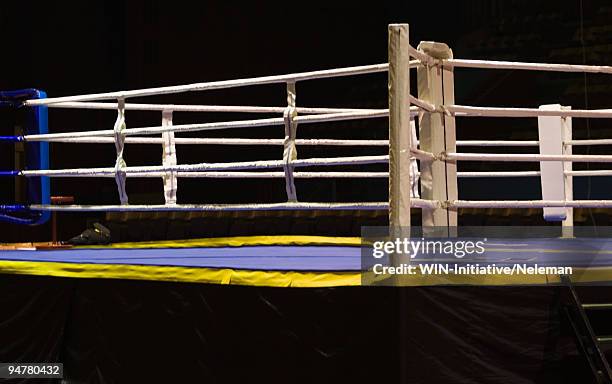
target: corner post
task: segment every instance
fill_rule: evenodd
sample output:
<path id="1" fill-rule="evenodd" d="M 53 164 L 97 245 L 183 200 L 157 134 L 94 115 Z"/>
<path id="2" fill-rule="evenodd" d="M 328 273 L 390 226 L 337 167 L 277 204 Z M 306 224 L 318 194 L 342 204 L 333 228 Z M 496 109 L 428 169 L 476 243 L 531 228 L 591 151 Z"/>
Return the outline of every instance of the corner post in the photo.
<path id="1" fill-rule="evenodd" d="M 419 145 L 422 150 L 436 154 L 444 152 L 456 152 L 456 140 L 455 117 L 449 114 L 422 112 L 419 117 Z M 421 186 L 422 198 L 426 200 L 443 201 L 453 201 L 458 199 L 456 162 L 452 161 L 441 162 L 435 161 L 433 162 L 421 162 Z M 418 91 L 418 98 L 437 107 L 454 104 L 454 76 L 453 69 L 440 66 L 430 66 L 420 65 L 417 69 Z M 423 209 L 423 226 L 457 227 L 457 213 L 456 209 L 440 208 Z M 445 44 L 436 42 L 420 42 L 418 50 L 436 59 L 449 59 L 453 58 L 452 50 Z"/>
<path id="2" fill-rule="evenodd" d="M 409 24 L 391 24 L 388 28 L 388 51 L 389 65 L 388 78 L 389 100 L 389 225 L 392 231 L 403 227 L 410 227 L 411 185 L 410 163 L 411 151 L 410 106 L 409 97 L 410 93 L 409 46 Z"/>

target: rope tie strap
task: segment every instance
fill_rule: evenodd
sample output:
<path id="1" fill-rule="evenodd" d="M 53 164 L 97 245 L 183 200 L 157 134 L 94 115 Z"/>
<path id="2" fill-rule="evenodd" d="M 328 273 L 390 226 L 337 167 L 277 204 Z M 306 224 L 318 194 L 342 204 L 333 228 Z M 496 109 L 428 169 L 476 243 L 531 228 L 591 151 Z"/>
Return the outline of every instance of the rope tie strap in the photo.
<path id="1" fill-rule="evenodd" d="M 114 133 L 115 144 L 117 155 L 115 166 L 115 178 L 118 190 L 121 205 L 128 205 L 128 197 L 126 191 L 126 174 L 125 169 L 127 165 L 123 158 L 123 154 L 125 141 L 125 131 L 126 127 L 125 118 L 125 100 L 121 97 L 118 101 L 118 115 L 113 129 Z"/>
<path id="2" fill-rule="evenodd" d="M 285 135 L 283 143 L 283 167 L 285 175 L 286 190 L 287 196 L 289 202 L 297 202 L 297 194 L 294 181 L 294 168 L 291 163 L 297 159 L 297 151 L 295 142 L 298 124 L 296 120 L 297 115 L 296 102 L 296 82 L 287 82 L 287 106 L 283 114 L 284 118 Z"/>
<path id="3" fill-rule="evenodd" d="M 441 61 L 429 55 L 424 52 L 420 51 L 409 45 L 408 47 L 409 55 L 414 58 L 418 60 L 421 64 L 430 67 L 442 64 L 441 63 Z"/>
<path id="4" fill-rule="evenodd" d="M 438 105 L 435 111 L 449 117 L 453 116 L 453 113 L 444 105 Z"/>
<path id="5" fill-rule="evenodd" d="M 168 131 L 170 132 L 162 132 L 162 139 L 163 147 L 162 162 L 163 166 L 176 166 L 177 162 L 175 137 L 174 132 Z M 163 177 L 165 203 L 168 205 L 176 204 L 177 200 L 177 171 L 166 171 Z M 173 112 L 169 110 L 164 110 L 162 113 L 162 126 L 167 127 L 172 125 L 172 116 Z"/>

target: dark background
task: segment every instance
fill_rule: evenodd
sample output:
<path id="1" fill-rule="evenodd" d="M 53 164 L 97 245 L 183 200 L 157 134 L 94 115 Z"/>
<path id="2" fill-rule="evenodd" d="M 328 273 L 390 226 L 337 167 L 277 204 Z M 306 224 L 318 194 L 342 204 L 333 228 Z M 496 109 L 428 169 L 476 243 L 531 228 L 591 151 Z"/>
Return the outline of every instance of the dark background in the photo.
<path id="1" fill-rule="evenodd" d="M 411 44 L 426 40 L 446 42 L 458 58 L 513 60 L 564 63 L 610 64 L 612 53 L 612 5 L 605 1 L 576 1 L 472 0 L 431 3 L 406 1 L 349 2 L 316 1 L 279 3 L 208 1 L 133 1 L 91 2 L 0 3 L 0 32 L 3 36 L 0 89 L 5 90 L 33 87 L 46 90 L 49 97 L 279 74 L 387 62 L 387 24 L 394 22 L 409 23 Z M 596 75 L 457 69 L 455 79 L 456 104 L 535 107 L 548 103 L 559 103 L 577 108 L 609 108 L 612 76 Z M 386 107 L 386 74 L 298 82 L 297 101 L 300 106 Z M 180 180 L 179 202 L 237 203 L 242 202 L 277 202 L 286 200 L 283 180 L 199 180 Z M 298 197 L 303 201 L 383 201 L 387 199 L 386 179 L 298 181 Z M 138 99 L 130 101 L 233 105 L 285 105 L 285 93 L 282 84 Z M 537 119 L 458 118 L 458 139 L 537 139 Z M 483 180 L 460 180 L 460 199 L 540 199 L 539 179 L 515 179 Z M 267 159 L 280 159 L 281 147 L 178 146 L 178 163 Z M 116 152 L 112 145 L 52 144 L 51 168 L 113 166 Z M 299 126 L 298 137 L 386 139 L 388 122 L 382 119 Z M 52 195 L 75 195 L 77 203 L 119 203 L 114 179 L 53 179 Z M 115 121 L 115 111 L 50 110 L 50 132 L 110 129 Z M 128 180 L 130 203 L 163 203 L 162 180 Z M 47 240 L 50 225 L 30 229 L 0 223 L 0 241 Z M 611 184 L 607 178 L 576 179 L 575 198 L 609 198 Z M 574 137 L 610 138 L 612 133 L 606 120 L 574 119 Z M 300 148 L 299 157 L 382 154 L 386 148 L 305 148 Z M 128 146 L 124 155 L 128 165 L 160 164 L 161 148 L 150 146 Z M 269 115 L 176 113 L 175 124 L 265 117 Z M 72 214 L 59 216 L 60 237 L 65 238 L 83 230 L 87 222 L 104 215 Z M 211 132 L 210 137 L 283 137 L 282 126 L 250 130 Z M 160 125 L 161 114 L 154 112 L 127 112 L 127 127 Z M 536 169 L 537 164 L 491 164 L 467 163 L 460 170 Z M 607 224 L 607 211 L 577 212 L 577 222 Z M 11 168 L 13 153 L 11 146 L 4 144 L 0 153 L 1 168 Z M 12 202 L 13 181 L 2 179 L 0 199 Z M 523 218 L 540 219 L 541 211 L 519 211 Z M 481 211 L 461 212 L 463 219 L 483 216 Z M 589 153 L 604 153 L 609 147 L 593 147 Z M 1 134 L 12 134 L 13 126 L 1 126 Z M 360 170 L 385 170 L 374 166 L 363 166 Z M 574 153 L 587 153 L 583 146 Z"/>

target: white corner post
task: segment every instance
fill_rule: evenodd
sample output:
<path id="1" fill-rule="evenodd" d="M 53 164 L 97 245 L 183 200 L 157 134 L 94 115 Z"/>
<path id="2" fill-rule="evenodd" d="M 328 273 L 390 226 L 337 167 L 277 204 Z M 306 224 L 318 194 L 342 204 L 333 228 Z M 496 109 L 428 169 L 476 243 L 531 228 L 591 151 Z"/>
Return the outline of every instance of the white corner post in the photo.
<path id="1" fill-rule="evenodd" d="M 175 142 L 175 136 L 174 132 L 171 131 L 162 133 L 162 144 L 163 148 L 162 155 L 162 166 L 172 166 L 177 165 L 176 149 Z M 177 189 L 178 183 L 177 172 L 173 171 L 169 171 L 164 174 L 163 178 L 165 203 L 167 205 L 174 205 L 177 201 Z M 164 110 L 162 113 L 162 126 L 167 127 L 172 125 L 173 111 L 169 110 Z"/>
<path id="2" fill-rule="evenodd" d="M 297 131 L 297 123 L 296 119 L 297 115 L 296 102 L 296 82 L 287 82 L 287 106 L 283 114 L 284 118 L 285 135 L 283 143 L 283 166 L 285 178 L 286 191 L 288 202 L 297 202 L 297 195 L 294 178 L 294 169 L 292 162 L 297 159 L 297 151 L 295 142 Z"/>
<path id="3" fill-rule="evenodd" d="M 539 116 L 538 121 L 539 147 L 540 154 L 555 155 L 572 155 L 571 141 L 573 136 L 572 129 L 572 117 L 548 116 Z M 544 200 L 556 200 L 573 201 L 573 178 L 571 173 L 574 164 L 570 161 L 564 162 L 540 162 L 542 198 Z M 573 237 L 574 216 L 573 207 L 546 207 L 544 211 L 544 219 L 548 221 L 561 221 L 563 237 Z M 539 109 L 556 111 L 571 110 L 571 107 L 553 104 L 540 106 Z"/>
<path id="4" fill-rule="evenodd" d="M 540 176 L 542 195 L 542 200 L 559 200 L 566 201 L 572 199 L 572 180 L 570 175 L 566 175 L 566 171 L 571 171 L 572 167 L 571 162 L 553 161 L 555 162 L 547 162 L 541 161 L 540 166 L 541 176 Z M 571 146 L 566 145 L 568 124 L 570 128 L 569 136 L 571 137 L 571 119 L 563 118 L 559 116 L 538 116 L 538 123 L 539 149 L 540 154 L 547 155 L 558 155 L 567 154 L 567 146 L 571 155 Z M 543 210 L 544 219 L 548 221 L 568 223 L 568 212 L 574 213 L 565 207 L 545 207 Z M 555 111 L 559 111 L 569 109 L 558 104 L 544 105 L 539 107 L 540 110 Z M 565 227 L 568 224 L 561 224 Z"/>
<path id="5" fill-rule="evenodd" d="M 447 152 L 456 152 L 456 138 L 455 117 L 449 114 L 445 114 L 438 112 L 424 112 L 419 115 L 419 146 L 424 151 L 436 154 Z M 455 161 L 438 161 L 428 162 L 422 161 L 420 177 L 421 183 L 421 195 L 423 199 L 437 201 L 453 201 L 458 199 L 457 176 L 457 167 Z M 454 104 L 454 77 L 453 68 L 436 65 L 431 66 L 422 64 L 417 68 L 418 98 L 438 107 Z M 431 208 L 423 209 L 423 226 L 457 227 L 457 210 L 443 206 L 437 208 Z M 453 52 L 446 44 L 435 42 L 421 42 L 418 46 L 418 50 L 435 59 L 453 59 Z"/>
<path id="6" fill-rule="evenodd" d="M 411 189 L 410 159 L 411 153 L 410 103 L 409 98 L 410 93 L 409 46 L 409 29 L 408 24 L 391 24 L 388 28 L 388 53 L 389 65 L 388 78 L 389 100 L 389 225 L 392 231 L 397 231 L 401 227 L 405 228 L 410 227 L 411 199 L 410 195 Z"/>

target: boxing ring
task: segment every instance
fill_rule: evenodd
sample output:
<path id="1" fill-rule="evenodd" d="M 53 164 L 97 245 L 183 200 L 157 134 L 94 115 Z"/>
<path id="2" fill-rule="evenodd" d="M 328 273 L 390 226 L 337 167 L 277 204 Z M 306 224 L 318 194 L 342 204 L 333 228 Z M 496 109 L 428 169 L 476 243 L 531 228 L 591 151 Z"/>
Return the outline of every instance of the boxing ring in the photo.
<path id="1" fill-rule="evenodd" d="M 48 98 L 44 92 L 34 89 L 0 93 L 0 106 L 26 112 L 25 133 L 0 137 L 1 145 L 23 145 L 29 154 L 24 167 L 0 171 L 1 177 L 27 181 L 27 203 L 5 202 L 0 206 L 0 220 L 16 225 L 37 225 L 46 222 L 52 212 L 258 211 L 277 210 L 388 210 L 390 229 L 443 228 L 450 233 L 457 228 L 459 208 L 539 208 L 547 221 L 560 222 L 555 237 L 489 238 L 486 255 L 415 260 L 414 265 L 452 264 L 506 267 L 571 267 L 573 281 L 612 294 L 612 236 L 579 236 L 573 221 L 573 208 L 612 208 L 612 200 L 574 200 L 573 178 L 612 176 L 612 170 L 573 170 L 572 163 L 612 163 L 612 155 L 572 154 L 574 146 L 612 145 L 612 139 L 574 139 L 572 118 L 612 118 L 612 109 L 578 110 L 558 104 L 516 108 L 457 105 L 454 101 L 455 69 L 549 71 L 612 74 L 612 67 L 455 59 L 451 49 L 443 43 L 422 42 L 415 48 L 410 45 L 407 24 L 389 25 L 389 63 L 273 76 L 124 91 Z M 0 335 L 23 335 L 7 349 L 0 346 L 0 360 L 63 361 L 67 377 L 82 382 L 115 382 L 118 377 L 127 382 L 295 382 L 339 383 L 364 382 L 474 382 L 475 377 L 492 382 L 581 382 L 589 373 L 568 350 L 577 349 L 562 324 L 563 288 L 559 273 L 496 275 L 477 274 L 413 275 L 397 286 L 368 286 L 363 279 L 369 267 L 363 263 L 371 244 L 361 238 L 310 236 L 256 236 L 127 243 L 63 249 L 41 249 L 30 243 L 0 246 L 0 292 L 9 292 L 0 298 L 5 317 L 0 316 Z M 388 72 L 389 108 L 334 108 L 298 105 L 296 84 L 315 79 L 368 75 Z M 283 179 L 287 199 L 273 203 L 218 204 L 181 202 L 180 179 Z M 191 105 L 131 103 L 128 99 L 272 84 L 285 86 L 286 106 Z M 300 201 L 296 179 L 389 179 L 388 201 Z M 482 117 L 538 119 L 538 140 L 457 140 L 456 120 Z M 82 204 L 52 205 L 50 178 L 113 178 L 118 191 L 115 204 Z M 534 200 L 461 200 L 457 181 L 462 177 L 483 184 L 499 178 L 540 178 L 543 194 Z M 176 154 L 183 145 L 282 146 L 282 159 L 258 161 L 179 163 Z M 388 119 L 388 139 L 300 139 L 299 125 L 370 119 Z M 49 143 L 114 145 L 115 163 L 91 168 L 49 169 Z M 48 108 L 114 111 L 118 114 L 113 129 L 72 132 L 48 132 Z M 130 179 L 151 178 L 163 181 L 164 204 L 130 204 Z M 389 148 L 386 155 L 298 158 L 298 148 L 303 147 Z M 186 112 L 278 115 L 257 119 L 174 125 L 173 116 Z M 161 146 L 161 165 L 132 166 L 123 158 L 132 145 Z M 540 170 L 465 172 L 457 164 L 476 161 L 493 165 L 500 162 L 537 163 Z M 194 137 L 197 133 L 278 127 L 278 138 Z M 132 112 L 161 114 L 159 126 L 129 127 Z M 506 148 L 508 153 L 462 152 L 457 148 Z M 511 153 L 517 147 L 538 148 L 539 154 Z M 422 223 L 411 223 L 413 209 L 421 209 Z M 387 171 L 354 170 L 371 165 L 389 167 Z M 411 91 L 410 78 L 416 73 L 418 87 Z"/>
<path id="2" fill-rule="evenodd" d="M 276 237 L 252 237 L 217 239 L 204 239 L 176 242 L 121 243 L 108 247 L 79 247 L 69 250 L 49 250 L 45 251 L 17 250 L 5 252 L 0 263 L 3 273 L 10 273 L 69 277 L 126 279 L 192 282 L 212 284 L 283 287 L 314 287 L 357 286 L 363 283 L 362 275 L 366 270 L 362 258 L 362 244 L 359 238 L 334 238 L 299 236 L 280 236 Z M 587 283 L 611 281 L 612 277 L 612 240 L 607 238 L 588 239 L 588 246 L 582 241 L 551 239 L 497 239 L 483 256 L 452 259 L 440 257 L 414 260 L 414 265 L 438 264 L 448 262 L 462 266 L 485 266 L 510 267 L 520 263 L 531 266 L 571 268 L 574 282 Z M 409 278 L 405 285 L 445 285 L 456 284 L 497 285 L 556 284 L 560 282 L 559 275 L 551 273 L 532 276 L 517 274 L 508 276 L 500 275 L 450 275 L 420 274 Z"/>
<path id="3" fill-rule="evenodd" d="M 389 63 L 282 75 L 105 93 L 47 98 L 45 92 L 30 90 L 2 93 L 2 105 L 31 111 L 30 126 L 25 134 L 0 137 L 4 144 L 17 143 L 24 144 L 32 155 L 26 168 L 0 171 L 0 176 L 27 179 L 29 203 L 0 205 L 0 219 L 16 224 L 40 224 L 47 220 L 50 212 L 78 212 L 292 210 L 389 210 L 389 227 L 410 227 L 410 209 L 422 209 L 422 226 L 457 227 L 457 210 L 463 208 L 543 208 L 545 220 L 562 222 L 566 235 L 573 227 L 573 208 L 612 207 L 612 200 L 573 200 L 573 177 L 611 176 L 612 170 L 580 171 L 571 169 L 574 162 L 611 163 L 612 155 L 572 155 L 573 146 L 611 145 L 612 139 L 576 140 L 572 137 L 571 118 L 612 118 L 612 110 L 576 110 L 562 105 L 547 105 L 536 108 L 505 108 L 456 105 L 454 101 L 454 68 L 575 72 L 612 74 L 612 67 L 454 59 L 450 48 L 443 43 L 421 42 L 416 49 L 409 44 L 407 25 L 392 25 L 389 30 Z M 97 268 L 105 261 L 125 269 L 133 263 L 133 268 L 201 268 L 205 270 L 231 270 L 236 277 L 243 270 L 275 271 L 282 274 L 324 271 L 341 277 L 329 280 L 329 285 L 356 284 L 359 270 L 354 239 L 329 239 L 332 245 L 300 240 L 295 248 L 285 248 L 284 240 L 270 238 L 268 248 L 250 247 L 246 242 L 242 248 L 208 248 L 204 239 L 201 248 L 164 248 L 163 244 L 150 244 L 150 250 L 125 251 L 112 247 L 96 250 L 79 249 L 48 251 L 2 250 L 1 271 L 15 273 L 40 271 L 67 276 L 52 265 L 66 264 L 71 276 L 103 276 L 97 272 L 88 273 L 86 269 Z M 366 75 L 388 71 L 389 109 L 301 107 L 297 103 L 296 84 L 307 80 Z M 263 204 L 180 204 L 178 182 L 180 178 L 284 179 L 287 200 L 282 202 Z M 261 85 L 280 84 L 285 86 L 287 105 L 279 107 L 155 104 L 130 103 L 127 99 Z M 299 200 L 294 180 L 319 178 L 389 178 L 389 200 L 378 202 L 312 202 Z M 456 140 L 456 120 L 476 117 L 538 118 L 539 141 Z M 458 197 L 457 178 L 488 179 L 502 177 L 540 177 L 542 187 L 542 200 L 463 200 Z M 49 178 L 115 178 L 119 204 L 101 205 L 54 205 L 50 203 Z M 182 145 L 216 145 L 283 146 L 283 159 L 239 162 L 177 164 L 177 148 Z M 298 139 L 298 125 L 368 119 L 389 119 L 389 140 L 315 139 Z M 117 153 L 114 167 L 49 169 L 48 143 L 69 143 L 74 145 L 113 144 Z M 47 108 L 110 110 L 118 112 L 113 129 L 48 133 Z M 127 185 L 130 178 L 155 178 L 163 180 L 164 205 L 130 205 Z M 299 146 L 389 147 L 388 155 L 347 156 L 324 158 L 297 158 Z M 184 112 L 217 112 L 283 114 L 279 117 L 194 124 L 173 124 L 173 114 Z M 245 128 L 256 130 L 264 127 L 283 127 L 284 139 L 178 137 L 174 134 L 218 131 Z M 457 163 L 474 161 L 493 163 L 506 162 L 540 162 L 540 171 L 513 171 L 457 172 Z M 162 165 L 130 166 L 124 161 L 124 153 L 133 144 L 162 146 Z M 487 153 L 458 152 L 457 147 L 539 147 L 539 154 Z M 127 127 L 131 111 L 161 112 L 161 126 Z M 388 172 L 356 171 L 301 171 L 313 167 L 353 167 L 372 164 L 388 164 Z M 417 71 L 418 91 L 410 92 L 411 71 Z M 286 286 L 320 285 L 325 279 L 315 279 L 310 283 L 279 283 Z M 229 282 L 243 279 L 207 278 L 202 281 Z M 598 261 L 598 268 L 612 267 L 605 257 Z M 301 255 L 289 260 L 274 255 L 283 253 Z M 228 253 L 222 263 L 217 257 L 220 251 Z M 581 266 L 581 259 L 571 259 L 571 263 Z M 73 272 L 76 264 L 82 272 Z M 139 254 L 134 259 L 128 253 Z"/>

